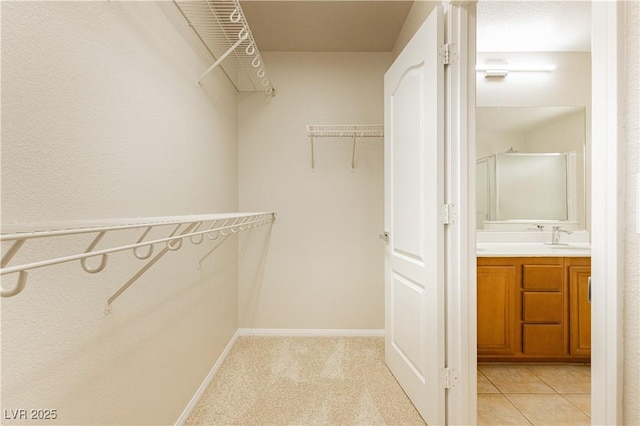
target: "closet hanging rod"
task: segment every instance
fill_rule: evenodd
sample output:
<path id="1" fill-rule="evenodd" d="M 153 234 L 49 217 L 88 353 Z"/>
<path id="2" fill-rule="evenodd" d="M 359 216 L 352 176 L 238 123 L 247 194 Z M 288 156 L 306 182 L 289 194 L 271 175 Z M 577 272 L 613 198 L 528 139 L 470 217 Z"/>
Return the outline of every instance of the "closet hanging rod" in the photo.
<path id="1" fill-rule="evenodd" d="M 232 219 L 267 214 L 276 214 L 271 212 L 250 212 L 246 213 L 237 213 L 197 215 L 168 216 L 141 218 L 129 218 L 89 221 L 45 222 L 24 225 L 20 224 L 10 224 L 2 225 L 3 232 L 0 236 L 0 241 L 8 241 L 20 239 L 27 239 L 79 234 L 106 231 L 112 231 L 137 228 L 163 226 L 181 224 L 202 221 L 208 221 Z M 12 233 L 3 233 L 9 230 Z"/>
<path id="2" fill-rule="evenodd" d="M 107 312 L 111 303 L 161 257 L 169 251 L 176 251 L 181 248 L 183 239 L 189 237 L 193 244 L 202 244 L 205 234 L 212 241 L 220 236 L 224 237 L 271 223 L 275 220 L 275 212 L 260 212 L 258 213 L 240 213 L 182 216 L 127 220 L 123 219 L 89 224 L 85 222 L 75 227 L 69 223 L 59 224 L 57 230 L 55 225 L 11 226 L 23 230 L 0 235 L 0 241 L 14 241 L 11 246 L 2 257 L 0 275 L 19 273 L 16 285 L 10 290 L 2 289 L 0 295 L 4 297 L 10 297 L 18 294 L 25 288 L 28 271 L 35 269 L 79 260 L 83 269 L 89 273 L 99 273 L 106 267 L 109 254 L 127 250 L 132 250 L 135 257 L 141 260 L 149 259 L 152 255 L 156 244 L 166 243 L 164 249 L 152 259 L 108 301 Z M 37 238 L 49 238 L 80 234 L 97 234 L 85 252 L 11 266 L 7 266 L 13 258 L 20 250 L 27 240 Z M 135 243 L 120 245 L 103 249 L 95 249 L 105 234 L 112 231 L 145 228 Z M 174 226 L 170 236 L 144 241 L 145 237 L 154 227 Z M 100 264 L 96 267 L 88 267 L 85 260 L 93 257 L 100 257 Z M 138 248 L 147 247 L 146 253 L 140 255 Z M 207 229 L 200 230 L 202 224 Z"/>
<path id="3" fill-rule="evenodd" d="M 186 238 L 222 231 L 229 230 L 234 233 L 238 232 L 238 228 L 245 227 L 263 221 L 264 219 L 259 220 L 253 220 L 250 222 L 235 222 L 229 225 L 207 229 L 203 231 L 191 232 L 186 234 L 174 235 L 168 237 L 131 244 L 123 245 L 101 250 L 94 250 L 74 255 L 64 256 L 56 258 L 9 267 L 0 268 L 0 275 L 8 274 L 50 266 L 57 264 L 70 262 L 84 259 L 142 247 L 165 242 L 172 242 Z M 92 230 L 81 232 L 72 232 L 61 234 L 56 234 L 52 233 L 45 236 L 52 236 L 69 235 L 81 233 L 106 232 L 104 231 L 99 231 L 99 227 Z M 45 235 L 27 235 L 24 239 L 29 238 L 44 237 Z M 118 227 L 114 229 L 129 229 L 133 227 Z M 180 222 L 180 224 L 187 223 L 195 223 L 192 221 L 187 222 Z M 115 228 L 107 228 L 111 231 Z M 11 236 L 14 240 L 18 239 Z"/>

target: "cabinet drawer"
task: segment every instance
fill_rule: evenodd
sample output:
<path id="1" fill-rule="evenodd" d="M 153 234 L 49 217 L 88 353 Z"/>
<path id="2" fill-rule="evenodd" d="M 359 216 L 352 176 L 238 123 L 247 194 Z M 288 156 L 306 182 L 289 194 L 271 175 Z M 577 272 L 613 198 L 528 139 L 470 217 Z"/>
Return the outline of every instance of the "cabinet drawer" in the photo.
<path id="1" fill-rule="evenodd" d="M 561 323 L 563 319 L 563 300 L 562 293 L 550 292 L 524 292 L 523 297 L 523 322 L 540 322 Z"/>
<path id="2" fill-rule="evenodd" d="M 565 354 L 562 325 L 548 324 L 525 324 L 523 327 L 523 353 L 528 354 L 537 354 L 560 355 Z"/>
<path id="3" fill-rule="evenodd" d="M 561 291 L 563 286 L 563 267 L 560 265 L 523 265 L 523 281 L 522 285 L 524 290 L 538 290 Z"/>

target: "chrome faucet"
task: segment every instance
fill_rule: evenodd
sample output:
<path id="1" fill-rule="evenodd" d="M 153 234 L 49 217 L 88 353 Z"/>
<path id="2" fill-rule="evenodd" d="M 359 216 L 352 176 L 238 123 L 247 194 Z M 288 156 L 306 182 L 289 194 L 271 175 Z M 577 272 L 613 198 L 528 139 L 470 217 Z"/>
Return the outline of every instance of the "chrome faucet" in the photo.
<path id="1" fill-rule="evenodd" d="M 552 240 L 551 245 L 566 245 L 566 243 L 561 243 L 560 240 L 560 234 L 563 233 L 569 235 L 573 232 L 567 230 L 563 230 L 560 226 L 553 226 L 552 229 Z"/>

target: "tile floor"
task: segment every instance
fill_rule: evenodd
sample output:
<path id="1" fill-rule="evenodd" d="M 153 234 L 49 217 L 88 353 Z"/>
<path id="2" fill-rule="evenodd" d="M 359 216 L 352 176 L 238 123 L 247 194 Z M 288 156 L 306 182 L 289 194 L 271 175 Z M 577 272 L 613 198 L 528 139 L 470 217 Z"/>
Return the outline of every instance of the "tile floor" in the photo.
<path id="1" fill-rule="evenodd" d="M 590 425 L 590 365 L 530 364 L 498 364 L 478 363 L 478 425 Z"/>

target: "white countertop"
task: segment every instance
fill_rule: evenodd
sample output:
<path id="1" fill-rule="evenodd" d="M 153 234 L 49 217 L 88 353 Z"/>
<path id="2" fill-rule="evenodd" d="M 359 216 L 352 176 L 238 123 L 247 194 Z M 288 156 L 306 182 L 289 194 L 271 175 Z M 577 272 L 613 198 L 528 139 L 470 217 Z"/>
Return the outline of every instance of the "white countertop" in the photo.
<path id="1" fill-rule="evenodd" d="M 476 252 L 478 257 L 591 257 L 591 247 L 589 243 L 573 243 L 558 245 L 554 245 L 542 243 L 478 243 Z"/>

